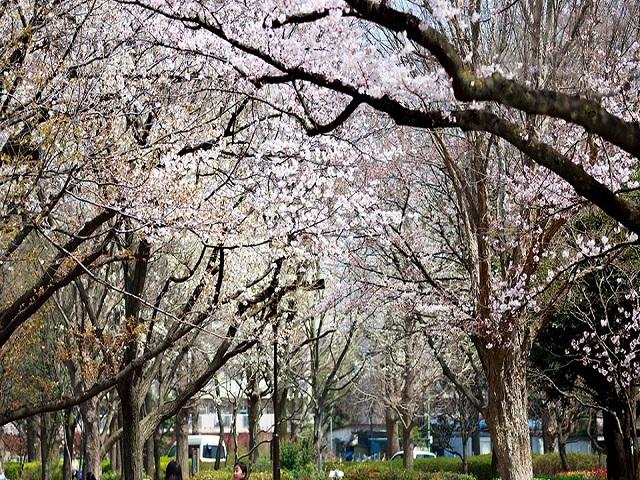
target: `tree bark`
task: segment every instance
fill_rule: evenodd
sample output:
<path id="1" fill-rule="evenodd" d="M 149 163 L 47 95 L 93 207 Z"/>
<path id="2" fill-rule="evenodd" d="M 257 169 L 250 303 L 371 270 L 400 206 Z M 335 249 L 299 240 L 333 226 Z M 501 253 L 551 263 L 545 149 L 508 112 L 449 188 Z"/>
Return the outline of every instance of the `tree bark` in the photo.
<path id="1" fill-rule="evenodd" d="M 255 465 L 255 464 L 259 457 L 258 444 L 259 423 L 260 411 L 260 398 L 258 381 L 255 374 L 253 374 L 250 379 L 249 384 L 248 407 L 248 437 L 249 459 L 250 463 Z"/>
<path id="2" fill-rule="evenodd" d="M 391 408 L 385 406 L 385 421 L 387 436 L 386 454 L 386 458 L 389 459 L 397 452 L 400 450 L 399 445 L 399 440 L 398 421 L 397 417 Z"/>
<path id="3" fill-rule="evenodd" d="M 39 461 L 41 457 L 40 455 L 39 438 L 38 434 L 39 426 L 38 416 L 34 416 L 27 419 L 27 458 L 28 462 Z"/>
<path id="4" fill-rule="evenodd" d="M 313 423 L 313 438 L 314 446 L 316 453 L 316 466 L 318 471 L 322 471 L 323 455 L 323 434 L 322 430 L 323 416 L 324 415 L 322 402 L 319 402 L 317 406 L 314 410 Z"/>
<path id="5" fill-rule="evenodd" d="M 145 439 L 142 432 L 141 423 L 142 418 L 141 409 L 146 393 L 140 391 L 143 375 L 143 367 L 136 367 L 119 381 L 116 387 L 121 402 L 122 416 L 122 472 L 125 480 L 143 480 L 143 448 Z M 143 294 L 147 273 L 147 269 L 150 252 L 150 245 L 143 239 L 136 248 L 136 259 L 132 266 L 125 262 L 123 266 L 126 292 L 131 294 L 124 297 L 126 326 L 130 336 L 124 348 L 122 367 L 131 364 L 138 356 L 138 336 L 134 331 L 139 322 L 140 304 L 139 297 Z"/>
<path id="6" fill-rule="evenodd" d="M 109 451 L 110 467 L 112 472 L 121 472 L 121 440 L 119 439 L 114 443 L 112 447 Z M 110 434 L 114 433 L 114 432 L 120 428 L 121 424 L 121 411 L 122 410 L 118 409 L 117 415 L 115 415 L 111 422 L 110 429 Z"/>
<path id="7" fill-rule="evenodd" d="M 160 433 L 157 427 L 153 435 L 153 441 L 154 463 L 154 480 L 161 480 L 162 473 L 160 461 L 161 454 L 160 449 Z"/>
<path id="8" fill-rule="evenodd" d="M 611 412 L 603 411 L 603 430 L 607 453 L 607 476 L 608 480 L 638 480 L 637 469 L 637 465 L 632 450 L 632 446 L 628 435 L 624 435 L 620 430 L 620 427 L 625 427 L 626 419 L 619 414 L 617 419 L 615 414 Z M 617 422 L 620 418 L 620 424 Z"/>
<path id="9" fill-rule="evenodd" d="M 155 456 L 154 435 L 152 435 L 145 441 L 144 454 L 144 468 L 147 475 L 151 478 L 155 478 Z M 145 411 L 149 412 L 153 410 L 155 406 L 155 403 L 152 395 L 150 391 L 145 395 Z"/>
<path id="10" fill-rule="evenodd" d="M 74 447 L 75 431 L 77 422 L 72 410 L 70 409 L 65 412 L 63 455 L 63 467 L 62 476 L 63 480 L 72 480 L 73 469 L 72 464 L 74 457 Z"/>
<path id="11" fill-rule="evenodd" d="M 462 450 L 462 454 L 461 458 L 462 462 L 462 469 L 464 474 L 468 474 L 468 442 L 469 436 L 468 432 L 463 429 L 461 431 Z"/>
<path id="12" fill-rule="evenodd" d="M 189 478 L 189 473 L 188 462 L 189 458 L 188 435 L 188 430 L 189 408 L 183 407 L 176 416 L 175 430 L 176 440 L 176 460 L 182 471 L 182 475 L 183 479 Z"/>
<path id="13" fill-rule="evenodd" d="M 151 478 L 156 477 L 154 472 L 155 468 L 154 447 L 154 443 L 153 436 L 152 436 L 145 440 L 143 451 L 143 458 L 144 470 L 147 476 Z"/>
<path id="14" fill-rule="evenodd" d="M 542 413 L 543 444 L 544 453 L 553 453 L 558 425 L 556 421 L 556 417 L 554 413 L 552 413 L 551 403 L 549 403 Z"/>
<path id="15" fill-rule="evenodd" d="M 530 480 L 533 476 L 533 472 L 528 422 L 528 407 L 526 369 L 528 354 L 512 345 L 508 348 L 501 348 L 497 347 L 485 351 L 485 365 L 489 388 L 488 393 L 488 422 L 491 433 L 499 473 L 502 480 Z"/>
<path id="16" fill-rule="evenodd" d="M 404 426 L 402 434 L 403 446 L 403 464 L 404 468 L 409 470 L 413 469 L 413 445 L 411 437 L 411 425 L 407 426 Z"/>
<path id="17" fill-rule="evenodd" d="M 94 474 L 97 480 L 100 480 L 102 475 L 101 466 L 101 437 L 99 429 L 99 415 L 98 411 L 99 401 L 96 396 L 80 405 L 80 410 L 83 421 L 85 440 L 85 462 L 82 469 L 86 473 L 90 472 Z"/>
<path id="18" fill-rule="evenodd" d="M 51 428 L 51 414 L 47 413 L 43 413 L 40 417 L 40 440 L 42 480 L 51 480 L 51 464 L 50 459 L 51 447 L 49 439 Z"/>
<path id="19" fill-rule="evenodd" d="M 570 469 L 566 449 L 566 442 L 563 441 L 558 443 L 558 448 L 561 465 L 562 470 L 567 471 L 571 470 Z"/>
<path id="20" fill-rule="evenodd" d="M 480 445 L 480 434 L 479 419 L 479 415 L 480 414 L 476 413 L 476 427 L 471 436 L 472 455 L 480 455 L 481 450 Z"/>
<path id="21" fill-rule="evenodd" d="M 118 385 L 118 393 L 121 401 L 122 411 L 122 434 L 121 438 L 122 446 L 122 468 L 123 478 L 127 480 L 142 480 L 143 476 L 143 465 L 142 463 L 144 439 L 140 428 L 141 416 L 141 404 L 140 397 L 134 387 L 138 379 L 131 378 L 128 382 Z"/>

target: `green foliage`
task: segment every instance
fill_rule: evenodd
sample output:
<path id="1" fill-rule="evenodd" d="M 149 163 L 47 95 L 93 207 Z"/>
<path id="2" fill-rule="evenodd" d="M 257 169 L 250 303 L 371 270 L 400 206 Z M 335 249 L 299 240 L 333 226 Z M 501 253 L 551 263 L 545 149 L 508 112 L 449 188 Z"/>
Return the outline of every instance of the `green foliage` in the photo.
<path id="1" fill-rule="evenodd" d="M 315 462 L 315 453 L 312 445 L 310 439 L 303 439 L 297 442 L 284 442 L 281 444 L 280 457 L 280 461 L 282 469 L 289 470 L 297 470 Z"/>
<path id="2" fill-rule="evenodd" d="M 441 474 L 445 472 L 457 475 L 462 474 L 462 462 L 459 458 L 440 457 L 433 459 L 414 459 L 414 472 L 407 472 L 403 467 L 401 461 L 385 462 L 376 461 L 367 462 L 328 463 L 324 465 L 327 471 L 338 468 L 345 472 L 344 480 L 392 480 L 404 478 L 408 480 L 423 480 L 422 474 Z M 540 477 L 557 475 L 562 470 L 558 454 L 533 455 L 533 462 L 534 474 Z M 491 480 L 491 455 L 481 455 L 468 457 L 468 474 L 478 480 Z M 571 468 L 575 470 L 592 472 L 605 461 L 596 455 L 584 454 L 569 454 L 568 458 Z M 441 480 L 443 477 L 433 477 Z M 455 478 L 468 478 L 456 476 Z"/>
<path id="3" fill-rule="evenodd" d="M 20 476 L 21 468 L 21 464 L 18 462 L 5 462 L 3 466 L 5 474 L 8 480 L 18 480 Z"/>
<path id="4" fill-rule="evenodd" d="M 574 471 L 566 472 L 559 474 L 555 476 L 538 476 L 534 477 L 534 480 L 607 480 L 607 472 L 606 468 L 599 467 L 595 469 L 587 471 Z"/>
<path id="5" fill-rule="evenodd" d="M 448 471 L 430 471 L 418 468 L 418 463 L 424 463 L 417 460 L 414 465 L 416 468 L 410 471 L 404 469 L 401 464 L 394 462 L 366 462 L 351 464 L 346 468 L 342 468 L 345 474 L 342 480 L 475 480 L 475 476 Z"/>
<path id="6" fill-rule="evenodd" d="M 562 471 L 561 461 L 558 454 L 552 453 L 551 454 L 537 455 L 533 455 L 533 463 L 534 475 L 541 476 L 552 476 Z M 589 454 L 571 453 L 567 455 L 568 464 L 572 471 L 592 471 L 606 464 L 606 457 Z"/>
<path id="7" fill-rule="evenodd" d="M 230 468 L 225 470 L 221 470 L 215 471 L 211 470 L 201 471 L 192 478 L 194 480 L 231 480 L 232 474 Z M 265 471 L 263 472 L 250 472 L 250 480 L 272 480 L 272 471 Z M 291 472 L 285 471 L 281 471 L 281 480 L 298 480 L 298 478 L 293 476 Z"/>
<path id="8" fill-rule="evenodd" d="M 5 462 L 3 467 L 8 480 L 41 480 L 42 476 L 41 467 L 41 462 L 26 462 L 23 466 L 18 462 Z M 101 463 L 103 475 L 103 480 L 118 480 L 120 476 L 118 472 L 112 472 L 110 463 L 107 459 Z M 62 480 L 62 475 L 63 461 L 52 463 L 51 470 L 51 474 L 52 480 Z"/>
<path id="9" fill-rule="evenodd" d="M 41 462 L 28 462 L 24 464 L 20 476 L 16 478 L 22 480 L 41 480 L 42 476 L 42 467 Z M 62 480 L 62 461 L 56 462 L 51 465 L 51 480 Z"/>
<path id="10" fill-rule="evenodd" d="M 390 480 L 389 476 L 393 477 L 397 475 L 415 475 L 405 470 L 401 460 L 393 461 L 383 461 L 344 463 L 339 464 L 333 463 L 325 465 L 328 470 L 336 468 L 344 470 L 346 479 L 347 473 L 354 469 L 359 472 L 355 477 L 349 477 L 350 480 L 365 480 L 369 477 L 373 480 Z M 455 478 L 468 478 L 458 476 L 463 474 L 462 462 L 459 458 L 439 457 L 438 458 L 420 459 L 414 459 L 414 471 L 419 473 L 418 480 L 422 479 L 421 474 L 454 474 Z M 470 477 L 480 480 L 491 480 L 491 455 L 486 455 L 468 457 L 468 470 Z M 434 477 L 439 480 L 443 477 Z"/>
<path id="11" fill-rule="evenodd" d="M 326 476 L 322 471 L 318 471 L 315 464 L 307 463 L 307 464 L 300 466 L 297 469 L 289 471 L 295 480 L 326 480 Z"/>
<path id="12" fill-rule="evenodd" d="M 259 457 L 255 464 L 251 469 L 252 472 L 263 472 L 272 471 L 272 463 L 270 459 L 268 457 L 264 456 L 265 457 Z"/>
<path id="13" fill-rule="evenodd" d="M 169 462 L 175 459 L 174 458 L 167 456 L 161 456 L 160 459 L 161 474 L 161 478 L 165 478 L 166 468 Z"/>

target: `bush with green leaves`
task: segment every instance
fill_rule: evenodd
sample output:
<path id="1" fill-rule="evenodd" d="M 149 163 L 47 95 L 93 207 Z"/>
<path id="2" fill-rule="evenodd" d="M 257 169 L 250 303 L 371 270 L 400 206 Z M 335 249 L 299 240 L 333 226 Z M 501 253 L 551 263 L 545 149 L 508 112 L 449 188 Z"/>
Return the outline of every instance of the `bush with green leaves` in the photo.
<path id="1" fill-rule="evenodd" d="M 4 466 L 5 474 L 9 480 L 41 480 L 42 476 L 42 467 L 41 462 L 27 462 L 21 465 L 19 462 L 7 462 Z M 51 468 L 51 480 L 62 480 L 62 461 L 52 463 Z"/>
<path id="2" fill-rule="evenodd" d="M 281 468 L 287 470 L 297 470 L 309 464 L 314 464 L 315 460 L 315 452 L 312 444 L 310 440 L 305 438 L 295 442 L 282 442 L 280 446 L 280 460 Z"/>
<path id="3" fill-rule="evenodd" d="M 378 461 L 366 462 L 346 462 L 342 463 L 332 462 L 325 465 L 327 471 L 338 468 L 344 471 L 346 477 L 348 472 L 355 470 L 355 476 L 349 478 L 353 480 L 388 480 L 389 476 L 394 474 L 386 472 L 393 471 L 406 472 L 403 467 L 402 462 L 394 460 L 385 462 Z M 461 458 L 439 457 L 438 458 L 418 459 L 414 460 L 414 471 L 427 473 L 442 472 L 463 473 Z M 562 471 L 559 455 L 553 454 L 533 455 L 533 461 L 534 473 L 537 477 L 554 476 Z M 468 473 L 478 480 L 492 480 L 491 463 L 491 455 L 468 456 Z M 606 458 L 588 454 L 569 454 L 568 458 L 571 469 L 579 471 L 593 471 L 606 462 Z"/>
<path id="4" fill-rule="evenodd" d="M 192 479 L 195 480 L 231 480 L 233 474 L 229 468 L 224 470 L 204 470 L 197 473 Z M 271 471 L 264 471 L 262 472 L 254 472 L 250 473 L 250 480 L 272 480 L 273 476 Z M 298 478 L 293 476 L 289 471 L 281 471 L 281 480 L 298 480 Z"/>
<path id="5" fill-rule="evenodd" d="M 572 471 L 592 471 L 607 464 L 605 455 L 600 456 L 591 454 L 577 453 L 571 453 L 567 455 L 569 467 Z M 554 453 L 539 455 L 533 455 L 533 465 L 534 475 L 539 476 L 552 476 L 562 471 L 559 455 Z"/>
<path id="6" fill-rule="evenodd" d="M 21 463 L 17 462 L 7 462 L 3 464 L 4 473 L 8 480 L 17 480 L 20 478 L 21 468 Z"/>
<path id="7" fill-rule="evenodd" d="M 251 468 L 252 473 L 253 472 L 263 472 L 272 471 L 272 463 L 270 459 L 268 457 L 264 456 L 265 457 L 259 457 L 256 462 Z"/>

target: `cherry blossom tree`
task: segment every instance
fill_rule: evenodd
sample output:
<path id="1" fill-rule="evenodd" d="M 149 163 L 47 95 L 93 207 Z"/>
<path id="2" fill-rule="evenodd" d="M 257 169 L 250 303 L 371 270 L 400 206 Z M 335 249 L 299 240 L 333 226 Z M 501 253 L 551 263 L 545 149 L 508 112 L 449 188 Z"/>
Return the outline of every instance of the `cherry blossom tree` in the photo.
<path id="1" fill-rule="evenodd" d="M 387 4 L 356 0 L 318 5 L 296 4 L 243 5 L 230 3 L 213 12 L 196 2 L 167 6 L 160 2 L 143 5 L 168 19 L 177 31 L 182 24 L 193 31 L 193 38 L 215 51 L 227 52 L 228 58 L 257 88 L 251 91 L 297 120 L 309 134 L 329 133 L 340 127 L 360 129 L 370 121 L 372 109 L 388 115 L 395 124 L 431 130 L 445 128 L 466 132 L 467 145 L 445 145 L 435 139 L 454 187 L 463 226 L 463 238 L 468 250 L 461 270 L 467 270 L 473 307 L 462 311 L 475 321 L 475 342 L 489 380 L 488 414 L 502 477 L 522 479 L 531 477 L 526 402 L 526 363 L 533 339 L 556 306 L 559 293 L 572 274 L 565 268 L 578 258 L 560 259 L 561 277 L 540 256 L 549 251 L 568 215 L 559 215 L 585 198 L 633 232 L 632 242 L 638 235 L 638 213 L 626 191 L 635 187 L 632 176 L 638 157 L 637 97 L 625 102 L 630 86 L 638 82 L 633 73 L 637 45 L 632 34 L 609 37 L 610 26 L 621 34 L 634 16 L 632 4 L 616 15 L 617 3 L 600 3 L 598 12 L 585 6 L 573 20 L 570 8 L 546 11 L 538 1 L 515 13 L 509 5 L 474 3 L 461 8 L 439 2 L 430 3 L 426 9 L 399 10 Z M 514 176 L 508 205 L 502 206 L 501 191 L 487 182 L 497 174 L 504 184 Z M 578 56 L 578 61 L 569 61 L 581 52 L 579 38 L 584 35 L 592 45 L 607 45 L 607 50 L 590 49 L 596 54 Z M 602 251 L 603 245 L 576 242 L 584 256 Z M 393 36 L 396 48 L 378 48 L 378 39 Z M 506 48 L 515 38 L 528 47 L 524 52 Z M 590 78 L 577 76 L 574 69 L 586 67 L 595 70 Z M 502 261 L 498 272 L 492 271 L 492 258 Z M 542 54 L 548 46 L 556 51 L 556 58 Z M 547 169 L 568 182 L 558 184 Z M 562 37 L 567 29 L 573 32 L 570 38 Z M 490 230 L 497 227 L 495 244 Z M 501 157 L 509 158 L 510 164 L 500 163 Z M 492 225 L 492 207 L 498 213 Z M 606 167 L 613 158 L 617 168 Z"/>

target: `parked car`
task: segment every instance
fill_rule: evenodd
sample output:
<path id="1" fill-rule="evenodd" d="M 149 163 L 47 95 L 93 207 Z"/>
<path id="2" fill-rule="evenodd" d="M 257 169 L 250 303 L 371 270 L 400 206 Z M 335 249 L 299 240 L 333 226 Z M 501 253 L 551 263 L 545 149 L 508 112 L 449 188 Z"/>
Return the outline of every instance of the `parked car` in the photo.
<path id="1" fill-rule="evenodd" d="M 199 452 L 198 459 L 200 463 L 211 463 L 215 462 L 219 441 L 219 435 L 188 435 L 189 457 L 191 458 L 193 450 L 197 447 Z M 220 455 L 220 460 L 223 461 L 226 459 L 226 446 L 223 440 Z M 174 443 L 168 453 L 168 456 L 175 458 L 176 445 Z"/>
<path id="2" fill-rule="evenodd" d="M 417 448 L 417 447 L 413 449 L 413 455 L 414 459 L 425 458 L 435 458 L 436 454 L 427 450 L 423 448 Z M 402 459 L 404 456 L 404 451 L 402 450 L 395 453 L 389 460 Z"/>

